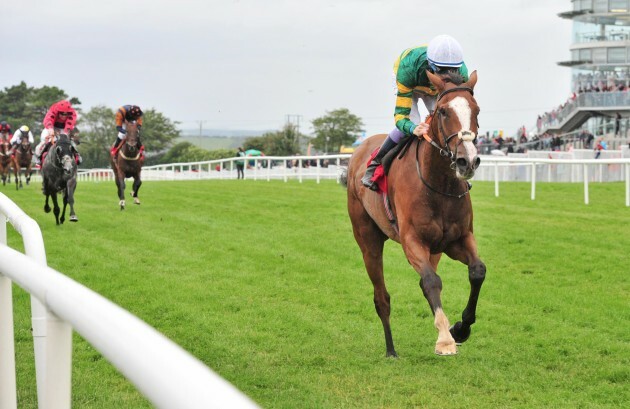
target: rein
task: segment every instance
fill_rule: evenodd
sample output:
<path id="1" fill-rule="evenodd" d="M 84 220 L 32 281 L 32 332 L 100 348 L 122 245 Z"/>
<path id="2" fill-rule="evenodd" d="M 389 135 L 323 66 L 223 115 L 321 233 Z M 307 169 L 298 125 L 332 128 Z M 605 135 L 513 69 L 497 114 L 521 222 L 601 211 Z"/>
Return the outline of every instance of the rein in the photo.
<path id="1" fill-rule="evenodd" d="M 440 191 L 436 189 L 429 185 L 427 181 L 423 178 L 420 167 L 419 160 L 419 153 L 420 141 L 417 142 L 416 149 L 416 167 L 418 175 L 423 184 L 432 191 L 439 194 L 446 196 L 460 199 L 468 194 L 469 190 L 468 185 L 466 185 L 466 189 L 463 193 L 459 194 L 454 194 Z"/>
<path id="2" fill-rule="evenodd" d="M 440 146 L 435 140 L 426 133 L 421 136 L 432 146 L 437 149 L 442 157 L 447 157 L 451 160 L 450 168 L 455 170 L 456 164 L 456 154 L 450 149 L 449 144 L 450 140 L 456 136 L 460 139 L 458 145 L 466 141 L 473 141 L 476 137 L 475 133 L 469 130 L 462 131 L 462 130 L 447 136 L 444 131 L 442 114 L 437 109 L 427 118 L 427 122 L 430 126 L 429 130 L 433 137 L 442 135 L 444 146 Z M 435 192 L 450 197 L 461 198 L 469 193 L 468 186 L 462 194 L 453 194 L 446 192 L 442 192 L 430 186 L 423 177 L 421 173 L 419 161 L 419 148 L 420 142 L 416 147 L 416 167 L 419 177 L 425 186 Z M 444 91 L 438 95 L 436 105 L 444 95 L 452 92 L 463 91 L 468 92 L 472 95 L 474 95 L 473 89 L 469 87 L 459 86 Z M 437 111 L 437 132 L 434 131 L 434 119 Z"/>

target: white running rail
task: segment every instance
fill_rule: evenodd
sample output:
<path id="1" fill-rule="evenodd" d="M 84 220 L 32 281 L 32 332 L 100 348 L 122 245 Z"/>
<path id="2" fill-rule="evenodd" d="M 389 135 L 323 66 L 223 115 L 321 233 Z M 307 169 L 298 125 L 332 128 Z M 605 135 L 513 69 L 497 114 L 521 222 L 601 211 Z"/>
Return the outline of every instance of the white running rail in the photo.
<path id="1" fill-rule="evenodd" d="M 32 308 L 32 322 L 35 352 L 38 405 L 39 409 L 69 409 L 71 405 L 71 357 L 73 328 L 111 362 L 156 408 L 258 408 L 255 403 L 197 359 L 144 322 L 96 293 L 47 266 L 43 240 L 39 226 L 5 195 L 0 194 L 0 409 L 17 409 L 12 296 L 11 282 L 15 283 L 31 294 Z M 10 222 L 23 239 L 25 255 L 7 246 L 6 221 Z"/>

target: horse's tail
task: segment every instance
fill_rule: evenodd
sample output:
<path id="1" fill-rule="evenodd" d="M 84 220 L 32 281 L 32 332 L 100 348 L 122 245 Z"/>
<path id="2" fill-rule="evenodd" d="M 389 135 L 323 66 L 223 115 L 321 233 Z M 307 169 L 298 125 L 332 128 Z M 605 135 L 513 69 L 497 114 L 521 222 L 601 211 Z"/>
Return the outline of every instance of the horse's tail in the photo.
<path id="1" fill-rule="evenodd" d="M 348 184 L 348 169 L 347 167 L 343 167 L 340 174 L 339 179 L 341 184 L 346 188 L 347 188 Z"/>

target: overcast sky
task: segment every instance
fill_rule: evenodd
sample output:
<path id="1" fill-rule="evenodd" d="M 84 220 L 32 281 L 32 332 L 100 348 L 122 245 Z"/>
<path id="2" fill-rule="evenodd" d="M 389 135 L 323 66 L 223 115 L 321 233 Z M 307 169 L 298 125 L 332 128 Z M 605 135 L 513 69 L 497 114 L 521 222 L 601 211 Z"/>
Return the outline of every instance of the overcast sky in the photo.
<path id="1" fill-rule="evenodd" d="M 463 46 L 466 65 L 479 73 L 475 96 L 481 108 L 480 121 L 481 131 L 504 129 L 509 136 L 521 125 L 533 126 L 538 115 L 564 102 L 570 93 L 570 69 L 558 66 L 556 62 L 570 59 L 571 21 L 558 18 L 557 13 L 572 10 L 571 0 L 452 0 L 448 1 L 372 0 L 195 0 L 165 1 L 22 0 L 1 2 L 0 13 L 1 89 L 25 82 L 31 87 L 56 86 L 81 100 L 84 111 L 101 104 L 114 109 L 125 103 L 158 110 L 185 128 L 198 128 L 201 120 L 205 129 L 230 129 L 279 130 L 290 115 L 294 123 L 300 115 L 300 130 L 310 134 L 311 120 L 342 107 L 363 119 L 367 135 L 388 132 L 393 126 L 394 97 L 391 77 L 393 62 L 403 49 L 426 43 L 437 34 L 452 34 Z"/>

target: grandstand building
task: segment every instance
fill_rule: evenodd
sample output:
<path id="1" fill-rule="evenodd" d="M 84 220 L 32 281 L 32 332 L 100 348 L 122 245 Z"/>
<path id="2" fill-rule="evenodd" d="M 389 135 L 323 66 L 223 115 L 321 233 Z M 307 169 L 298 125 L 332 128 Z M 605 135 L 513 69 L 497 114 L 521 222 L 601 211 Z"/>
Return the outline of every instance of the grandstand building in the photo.
<path id="1" fill-rule="evenodd" d="M 573 20 L 573 42 L 570 48 L 571 59 L 557 64 L 572 68 L 572 96 L 558 108 L 539 117 L 537 125 L 539 134 L 545 132 L 564 134 L 584 128 L 597 135 L 608 135 L 615 137 L 615 119 L 618 115 L 622 118 L 617 121 L 619 128 L 619 136 L 627 137 L 630 112 L 630 0 L 572 0 L 573 10 L 558 14 L 562 18 Z"/>

